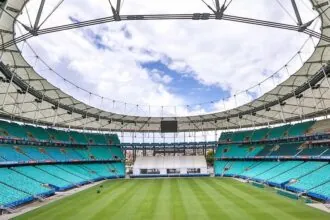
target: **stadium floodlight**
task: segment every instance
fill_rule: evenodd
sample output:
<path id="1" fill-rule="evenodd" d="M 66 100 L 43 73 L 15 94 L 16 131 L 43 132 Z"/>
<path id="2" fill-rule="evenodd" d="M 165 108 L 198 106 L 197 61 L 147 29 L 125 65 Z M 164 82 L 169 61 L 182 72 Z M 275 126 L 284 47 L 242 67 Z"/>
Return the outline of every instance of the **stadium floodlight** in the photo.
<path id="1" fill-rule="evenodd" d="M 311 86 L 312 90 L 319 89 L 320 88 L 320 84 L 315 84 L 317 85 L 313 85 L 312 88 Z"/>
<path id="2" fill-rule="evenodd" d="M 35 101 L 37 103 L 42 103 L 42 100 L 38 98 L 36 98 Z"/>

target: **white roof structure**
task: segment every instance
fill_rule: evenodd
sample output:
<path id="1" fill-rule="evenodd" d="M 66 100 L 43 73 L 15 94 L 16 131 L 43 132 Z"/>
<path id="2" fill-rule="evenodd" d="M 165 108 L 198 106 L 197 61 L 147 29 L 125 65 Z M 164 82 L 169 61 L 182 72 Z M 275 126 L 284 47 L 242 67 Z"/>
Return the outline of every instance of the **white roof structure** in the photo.
<path id="1" fill-rule="evenodd" d="M 32 30 L 28 33 L 17 38 L 15 34 L 15 25 L 16 19 L 21 13 L 25 13 L 24 7 L 29 1 L 8 0 L 1 4 L 0 21 L 0 117 L 20 121 L 67 128 L 113 131 L 160 132 L 160 121 L 165 120 L 178 120 L 178 131 L 222 130 L 248 127 L 287 122 L 329 114 L 328 109 L 330 105 L 329 79 L 330 73 L 330 19 L 329 0 L 312 0 L 315 9 L 319 12 L 322 23 L 320 40 L 311 56 L 297 72 L 292 75 L 285 81 L 259 98 L 246 104 L 230 110 L 217 113 L 183 117 L 144 117 L 111 113 L 99 109 L 82 102 L 63 92 L 38 74 L 23 57 L 16 43 L 34 36 L 51 32 L 75 28 L 88 24 L 83 22 L 73 25 L 66 25 L 59 27 L 36 30 Z M 124 20 L 136 20 L 163 19 L 159 16 L 126 15 L 119 19 Z M 301 26 L 286 25 L 282 27 L 277 23 L 277 28 L 284 28 L 303 32 L 314 36 L 318 34 Z M 189 15 L 176 15 L 175 19 L 201 19 L 201 17 L 196 18 L 196 14 Z M 99 23 L 117 20 L 119 15 L 115 15 L 103 20 L 99 19 Z M 207 15 L 207 19 L 215 19 L 220 15 L 216 13 Z M 236 19 L 235 16 L 224 15 L 218 19 Z M 241 18 L 246 23 L 252 23 L 252 20 Z M 260 21 L 254 20 L 255 24 L 262 25 Z M 276 26 L 275 23 L 268 26 Z"/>

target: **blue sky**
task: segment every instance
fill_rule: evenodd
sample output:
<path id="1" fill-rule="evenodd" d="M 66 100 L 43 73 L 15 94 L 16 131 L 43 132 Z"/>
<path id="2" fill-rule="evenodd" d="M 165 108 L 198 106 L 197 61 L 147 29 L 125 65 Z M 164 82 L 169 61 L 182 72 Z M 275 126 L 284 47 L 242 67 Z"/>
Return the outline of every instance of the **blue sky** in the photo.
<path id="1" fill-rule="evenodd" d="M 169 68 L 168 66 L 160 61 L 151 62 L 141 63 L 141 65 L 145 70 L 146 68 L 151 75 L 152 71 L 156 70 L 162 74 L 170 76 L 172 79 L 168 84 L 164 84 L 169 90 L 171 92 L 177 95 L 182 97 L 186 100 L 187 104 L 196 104 L 205 102 L 209 102 L 229 97 L 229 91 L 226 91 L 215 85 L 206 85 L 202 83 L 194 77 L 194 72 L 178 72 Z"/>

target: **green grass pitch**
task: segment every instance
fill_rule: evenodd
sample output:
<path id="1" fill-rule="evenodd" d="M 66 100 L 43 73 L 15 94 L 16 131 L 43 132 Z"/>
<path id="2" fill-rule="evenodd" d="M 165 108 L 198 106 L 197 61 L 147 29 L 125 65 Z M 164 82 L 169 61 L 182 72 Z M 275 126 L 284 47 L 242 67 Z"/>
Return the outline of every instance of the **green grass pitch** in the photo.
<path id="1" fill-rule="evenodd" d="M 296 201 L 276 194 L 265 189 L 262 189 L 230 179 L 212 178 L 170 178 L 168 179 L 144 179 L 122 180 L 110 180 L 102 184 L 102 189 L 99 185 L 65 198 L 54 202 L 15 218 L 16 219 L 42 220 L 61 219 L 83 220 L 88 219 L 118 219 L 122 220 L 131 219 L 153 219 L 157 220 L 168 219 L 191 219 L 195 220 L 202 219 L 260 219 L 264 220 L 279 219 L 288 219 L 292 220 L 297 219 L 306 219 L 315 220 L 330 219 L 330 215 L 326 213 L 307 206 L 300 201 Z M 97 190 L 101 191 L 98 195 Z"/>

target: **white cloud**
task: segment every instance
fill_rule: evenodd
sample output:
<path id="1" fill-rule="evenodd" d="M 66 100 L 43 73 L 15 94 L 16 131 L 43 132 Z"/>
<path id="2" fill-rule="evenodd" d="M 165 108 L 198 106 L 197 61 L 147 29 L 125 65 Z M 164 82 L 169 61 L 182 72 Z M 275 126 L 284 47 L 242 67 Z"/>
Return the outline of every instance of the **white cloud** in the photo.
<path id="1" fill-rule="evenodd" d="M 135 21 L 106 24 L 87 28 L 56 33 L 37 37 L 29 41 L 38 54 L 65 77 L 74 81 L 82 87 L 105 97 L 129 103 L 138 103 L 143 109 L 142 113 L 133 105 L 117 102 L 116 108 L 110 100 L 104 101 L 102 107 L 108 110 L 124 113 L 141 114 L 147 115 L 151 112 L 159 115 L 162 106 L 178 106 L 174 111 L 174 107 L 168 107 L 167 114 L 172 115 L 197 114 L 207 112 L 203 106 L 185 107 L 188 103 L 184 101 L 184 95 L 180 96 L 170 92 L 166 85 L 173 81 L 171 76 L 158 72 L 149 72 L 141 67 L 139 63 L 159 60 L 172 69 L 191 76 L 205 85 L 216 85 L 228 91 L 232 96 L 238 92 L 243 91 L 236 98 L 226 99 L 225 103 L 226 109 L 245 103 L 252 99 L 243 90 L 257 84 L 265 78 L 265 71 L 269 74 L 285 64 L 300 47 L 308 36 L 299 33 L 225 21 L 171 21 Z M 107 0 L 90 1 L 83 1 L 73 0 L 64 2 L 42 27 L 48 27 L 56 25 L 70 23 L 69 16 L 82 20 L 97 18 L 111 15 L 111 11 Z M 180 13 L 209 12 L 202 2 L 197 0 L 182 0 L 154 1 L 125 1 L 122 10 L 122 14 L 163 13 Z M 264 19 L 293 24 L 292 20 L 276 3 L 265 0 L 257 0 L 252 3 L 244 0 L 235 0 L 228 9 L 228 14 Z M 100 107 L 100 99 L 95 98 L 89 99 L 87 94 L 82 93 L 40 66 L 39 72 L 51 82 L 77 98 Z M 272 78 L 261 85 L 251 89 L 259 96 L 275 86 Z M 88 29 L 99 36 L 102 44 L 111 49 L 104 49 L 96 48 L 92 38 L 85 37 Z M 305 7 L 299 5 L 304 21 L 307 21 L 315 15 Z M 28 6 L 30 14 L 36 13 L 37 9 L 36 4 L 41 0 L 33 0 Z M 47 1 L 45 12 L 49 12 L 57 1 Z M 126 38 L 124 32 L 120 31 L 124 25 L 131 34 L 133 38 Z M 224 110 L 223 103 L 219 102 L 213 106 L 213 110 Z M 299 67 L 300 63 L 296 62 L 289 66 L 291 73 Z M 288 1 L 281 1 L 293 16 L 294 14 Z M 307 58 L 312 50 L 310 45 L 303 54 Z M 278 81 L 284 80 L 288 76 L 282 72 Z M 156 106 L 149 112 L 147 105 Z M 24 13 L 20 20 L 27 22 Z M 28 55 L 29 51 L 22 51 Z M 208 1 L 211 6 L 213 1 Z M 206 101 L 212 101 L 205 97 Z"/>

